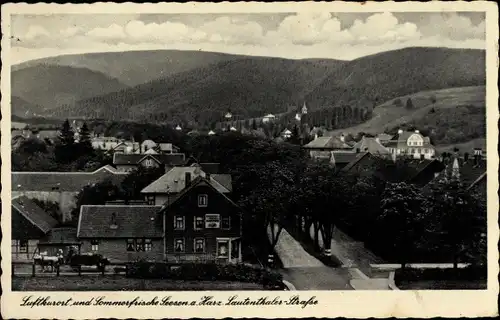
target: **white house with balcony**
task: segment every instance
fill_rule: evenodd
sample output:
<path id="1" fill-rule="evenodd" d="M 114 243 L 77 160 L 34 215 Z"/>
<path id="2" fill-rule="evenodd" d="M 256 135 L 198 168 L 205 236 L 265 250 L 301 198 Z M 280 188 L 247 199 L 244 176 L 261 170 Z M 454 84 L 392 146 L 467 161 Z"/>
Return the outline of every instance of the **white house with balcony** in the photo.
<path id="1" fill-rule="evenodd" d="M 408 131 L 398 130 L 398 133 L 394 136 L 391 139 L 385 146 L 389 151 L 394 159 L 400 156 L 408 156 L 417 159 L 435 159 L 435 148 L 430 142 L 430 138 L 422 135 L 418 130 L 412 131 Z"/>

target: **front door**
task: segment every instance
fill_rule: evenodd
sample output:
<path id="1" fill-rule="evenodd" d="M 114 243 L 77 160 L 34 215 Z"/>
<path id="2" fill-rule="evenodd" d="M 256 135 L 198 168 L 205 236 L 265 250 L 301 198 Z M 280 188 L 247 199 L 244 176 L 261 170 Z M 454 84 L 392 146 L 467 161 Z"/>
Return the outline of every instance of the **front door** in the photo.
<path id="1" fill-rule="evenodd" d="M 218 261 L 219 260 L 228 261 L 230 260 L 230 244 L 231 246 L 230 240 L 225 238 L 223 239 L 218 238 L 217 241 L 217 249 L 216 247 L 217 252 L 216 252 Z"/>

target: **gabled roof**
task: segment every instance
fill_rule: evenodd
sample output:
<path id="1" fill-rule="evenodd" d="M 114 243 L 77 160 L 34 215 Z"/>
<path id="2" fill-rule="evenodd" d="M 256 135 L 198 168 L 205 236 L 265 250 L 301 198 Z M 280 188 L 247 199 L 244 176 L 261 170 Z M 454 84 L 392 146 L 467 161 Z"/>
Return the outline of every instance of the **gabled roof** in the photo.
<path id="1" fill-rule="evenodd" d="M 93 172 L 11 172 L 11 181 L 12 191 L 30 191 L 53 192 L 79 192 L 83 187 L 109 179 L 114 184 L 120 184 L 127 175 L 129 173 L 113 171 L 112 167 L 105 166 Z"/>
<path id="2" fill-rule="evenodd" d="M 366 152 L 362 152 L 358 153 L 352 152 L 334 152 L 333 155 L 336 164 L 349 164 L 356 160 L 358 160 L 358 161 L 362 158 L 368 153 Z"/>
<path id="3" fill-rule="evenodd" d="M 353 148 L 346 143 L 340 140 L 340 138 L 336 137 L 328 136 L 330 137 L 318 137 L 302 147 L 309 149 L 350 149 Z"/>
<path id="4" fill-rule="evenodd" d="M 178 193 L 186 188 L 185 174 L 190 172 L 192 181 L 193 180 L 200 176 L 206 177 L 206 173 L 199 166 L 191 166 L 187 167 L 175 167 L 169 170 L 169 171 L 152 183 L 144 188 L 140 193 Z M 211 174 L 210 179 L 211 185 L 216 188 L 217 191 L 223 193 L 229 193 L 232 189 L 231 176 L 224 174 Z"/>
<path id="5" fill-rule="evenodd" d="M 136 154 L 118 153 L 113 154 L 113 165 L 137 165 L 147 157 L 151 157 L 157 162 L 161 164 L 180 165 L 184 163 L 185 159 L 185 155 L 182 153 L 160 154 L 155 155 L 145 154 Z"/>
<path id="6" fill-rule="evenodd" d="M 341 169 L 344 171 L 348 171 L 359 163 L 363 158 L 371 156 L 372 155 L 368 152 L 365 152 L 361 153 L 354 153 L 354 157 L 348 154 L 343 155 L 343 159 L 340 160 L 349 161 L 347 165 Z M 335 153 L 334 152 L 335 162 L 336 164 L 337 162 L 337 158 Z M 348 160 L 352 159 L 351 160 L 351 161 Z"/>
<path id="7" fill-rule="evenodd" d="M 162 212 L 175 204 L 187 194 L 197 186 L 202 184 L 206 185 L 210 187 L 215 191 L 217 192 L 227 201 L 237 208 L 240 209 L 238 205 L 223 193 L 218 191 L 218 190 L 214 184 L 208 181 L 205 177 L 199 176 L 198 177 L 194 179 L 189 187 L 184 189 L 181 193 L 179 193 L 175 199 L 175 200 L 170 203 L 163 206 L 162 206 L 161 210 Z M 242 212 L 237 212 L 240 213 Z"/>
<path id="8" fill-rule="evenodd" d="M 360 141 L 356 143 L 353 147 L 355 150 L 358 149 L 362 152 L 370 152 L 371 154 L 384 155 L 390 155 L 390 154 L 389 150 L 380 144 L 376 139 L 376 138 L 363 137 Z"/>
<path id="9" fill-rule="evenodd" d="M 77 243 L 78 241 L 76 235 L 77 237 L 77 228 L 69 227 L 62 227 L 58 228 L 55 228 L 51 229 L 46 238 L 43 239 L 43 241 L 40 241 L 40 244 L 45 244 L 50 243 L 55 244 L 55 243 L 59 244 L 68 243 Z"/>
<path id="10" fill-rule="evenodd" d="M 160 206 L 142 206 L 120 205 L 82 205 L 80 211 L 77 234 L 77 238 L 134 238 L 138 237 L 151 238 L 158 238 L 163 237 L 163 225 L 161 215 L 158 214 L 161 208 Z M 115 218 L 114 221 L 116 228 L 112 228 L 113 220 L 113 213 Z"/>
<path id="11" fill-rule="evenodd" d="M 11 200 L 12 208 L 18 212 L 39 229 L 44 233 L 47 233 L 54 227 L 58 224 L 58 221 L 51 216 L 41 208 L 28 198 L 24 196 L 20 196 Z"/>
<path id="12" fill-rule="evenodd" d="M 483 173 L 467 188 L 468 190 L 472 188 L 481 182 L 481 181 L 485 180 L 487 176 L 487 172 L 486 171 Z"/>

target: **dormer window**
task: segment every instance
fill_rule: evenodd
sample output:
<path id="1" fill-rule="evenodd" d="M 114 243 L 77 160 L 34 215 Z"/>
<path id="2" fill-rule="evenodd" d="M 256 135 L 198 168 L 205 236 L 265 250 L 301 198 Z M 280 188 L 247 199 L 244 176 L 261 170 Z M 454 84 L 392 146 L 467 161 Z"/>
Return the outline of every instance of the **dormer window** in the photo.
<path id="1" fill-rule="evenodd" d="M 208 203 L 208 195 L 204 194 L 200 194 L 199 196 L 198 194 L 198 207 L 207 207 Z"/>

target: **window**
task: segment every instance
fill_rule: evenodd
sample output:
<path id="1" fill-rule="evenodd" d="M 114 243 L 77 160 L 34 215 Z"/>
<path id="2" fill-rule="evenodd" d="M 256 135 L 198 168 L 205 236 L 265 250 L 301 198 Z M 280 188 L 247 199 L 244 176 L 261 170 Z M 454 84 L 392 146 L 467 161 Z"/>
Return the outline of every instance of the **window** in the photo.
<path id="1" fill-rule="evenodd" d="M 212 229 L 216 228 L 220 228 L 220 215 L 218 214 L 206 214 L 205 217 L 205 228 L 209 228 Z"/>
<path id="2" fill-rule="evenodd" d="M 425 149 L 424 147 L 423 151 L 424 153 L 428 153 L 428 149 Z"/>
<path id="3" fill-rule="evenodd" d="M 229 242 L 230 241 L 226 240 L 217 239 L 217 256 L 220 258 L 227 258 L 228 256 L 228 250 Z"/>
<path id="4" fill-rule="evenodd" d="M 183 216 L 174 216 L 174 229 L 177 230 L 184 230 L 185 228 L 185 217 Z"/>
<path id="5" fill-rule="evenodd" d="M 27 253 L 28 251 L 28 241 L 26 240 L 20 240 L 19 243 L 19 252 L 22 253 Z"/>
<path id="6" fill-rule="evenodd" d="M 184 239 L 175 239 L 174 242 L 174 251 L 177 253 L 183 253 L 184 251 Z"/>
<path id="7" fill-rule="evenodd" d="M 204 194 L 200 194 L 202 195 L 198 195 L 198 206 L 201 207 L 207 207 L 208 199 L 208 195 Z"/>
<path id="8" fill-rule="evenodd" d="M 136 239 L 136 250 L 137 252 L 144 251 L 144 239 L 138 238 L 140 239 Z"/>
<path id="9" fill-rule="evenodd" d="M 127 251 L 131 251 L 131 252 L 135 251 L 134 239 L 127 239 L 126 246 Z"/>
<path id="10" fill-rule="evenodd" d="M 145 239 L 145 242 L 144 251 L 151 251 L 152 249 L 152 240 L 150 239 Z"/>
<path id="11" fill-rule="evenodd" d="M 195 216 L 194 219 L 194 229 L 196 230 L 200 230 L 204 228 L 204 219 L 205 221 L 204 217 L 199 217 Z"/>
<path id="12" fill-rule="evenodd" d="M 154 205 L 155 203 L 155 196 L 153 195 L 148 195 L 146 196 L 146 200 L 148 204 L 149 205 Z"/>
<path id="13" fill-rule="evenodd" d="M 230 221 L 231 223 L 231 220 L 229 216 L 225 217 L 223 217 L 222 220 L 221 227 L 222 229 L 226 229 L 226 230 L 231 228 Z"/>
<path id="14" fill-rule="evenodd" d="M 94 251 L 98 251 L 99 245 L 99 241 L 97 240 L 91 240 L 91 250 Z"/>
<path id="15" fill-rule="evenodd" d="M 144 164 L 146 167 L 150 167 L 153 166 L 153 160 L 151 159 L 146 159 L 144 162 Z"/>
<path id="16" fill-rule="evenodd" d="M 197 253 L 204 253 L 205 251 L 205 239 L 201 238 L 195 238 L 194 241 L 194 246 L 193 251 Z"/>

